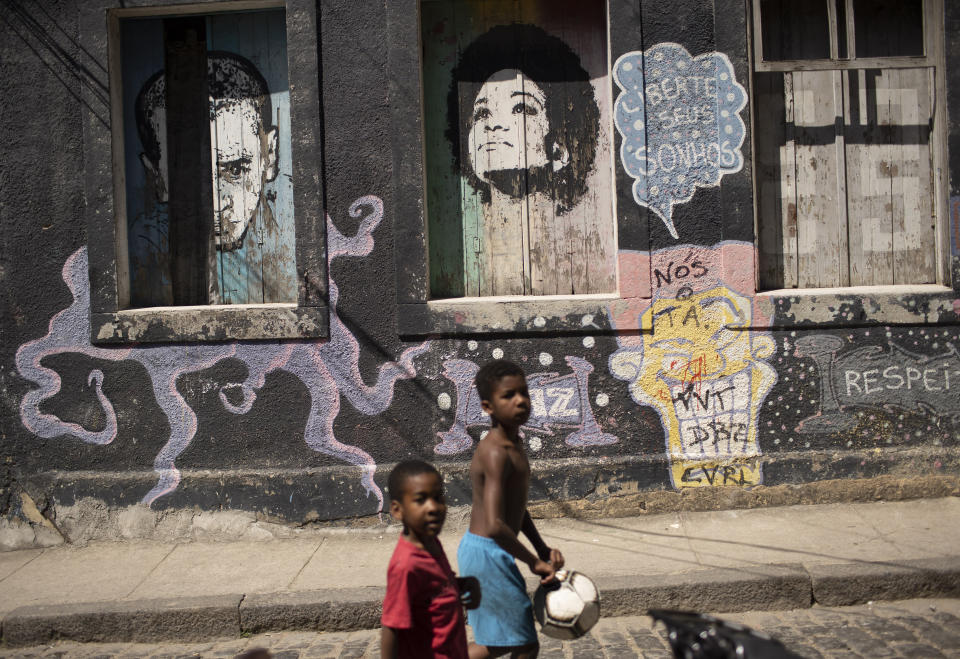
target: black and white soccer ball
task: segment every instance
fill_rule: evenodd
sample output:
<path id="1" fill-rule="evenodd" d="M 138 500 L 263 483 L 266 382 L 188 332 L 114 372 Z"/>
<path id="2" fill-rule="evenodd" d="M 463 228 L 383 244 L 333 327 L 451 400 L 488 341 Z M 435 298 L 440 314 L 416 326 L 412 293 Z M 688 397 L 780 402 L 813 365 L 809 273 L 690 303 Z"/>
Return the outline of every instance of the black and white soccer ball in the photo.
<path id="1" fill-rule="evenodd" d="M 549 584 L 539 586 L 534 597 L 534 612 L 544 634 L 558 639 L 567 640 L 578 638 L 586 634 L 599 621 L 600 611 L 600 595 L 595 583 L 588 577 L 579 572 L 559 569 L 556 573 L 557 580 Z"/>

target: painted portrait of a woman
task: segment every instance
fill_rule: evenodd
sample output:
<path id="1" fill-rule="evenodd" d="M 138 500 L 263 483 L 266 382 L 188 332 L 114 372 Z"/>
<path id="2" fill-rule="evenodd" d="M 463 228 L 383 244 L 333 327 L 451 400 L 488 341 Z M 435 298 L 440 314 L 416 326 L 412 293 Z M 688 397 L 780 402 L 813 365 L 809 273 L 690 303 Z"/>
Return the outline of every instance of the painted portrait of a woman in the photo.
<path id="1" fill-rule="evenodd" d="M 590 195 L 589 178 L 597 164 L 598 143 L 601 133 L 601 114 L 591 79 L 574 50 L 558 37 L 535 25 L 515 23 L 495 26 L 473 39 L 461 52 L 451 72 L 451 83 L 447 95 L 447 136 L 455 169 L 461 178 L 465 197 L 476 199 L 476 273 L 469 272 L 472 254 L 468 250 L 467 283 L 475 275 L 482 295 L 564 294 L 605 291 L 612 286 L 612 265 L 602 264 L 609 273 L 598 281 L 591 273 L 598 259 L 583 260 L 602 239 L 598 235 L 593 206 L 609 202 L 609 195 Z"/>

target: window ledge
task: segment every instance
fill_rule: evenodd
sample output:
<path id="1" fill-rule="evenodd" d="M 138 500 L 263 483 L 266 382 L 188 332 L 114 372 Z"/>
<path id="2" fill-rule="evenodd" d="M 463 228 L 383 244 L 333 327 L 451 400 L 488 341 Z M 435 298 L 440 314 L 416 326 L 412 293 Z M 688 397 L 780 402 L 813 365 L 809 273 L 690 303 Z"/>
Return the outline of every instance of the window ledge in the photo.
<path id="1" fill-rule="evenodd" d="M 614 293 L 582 295 L 478 297 L 455 298 L 399 304 L 398 329 L 401 336 L 408 337 L 432 335 L 476 335 L 504 333 L 545 333 L 566 332 L 574 334 L 587 334 L 610 329 L 609 314 L 612 305 L 628 303 L 632 300 Z"/>
<path id="2" fill-rule="evenodd" d="M 842 288 L 786 289 L 758 292 L 754 298 L 760 316 L 771 319 L 768 324 L 753 322 L 752 327 L 848 327 L 852 325 L 897 324 L 956 324 L 960 310 L 960 294 L 947 286 L 928 284 L 919 285 L 866 286 Z"/>
<path id="3" fill-rule="evenodd" d="M 180 307 L 158 307 L 91 314 L 91 341 L 95 344 L 186 342 L 193 341 L 215 341 L 314 338 L 325 338 L 328 332 L 327 310 L 323 307 L 301 307 L 294 304 L 245 304 L 241 305 L 211 305 Z"/>

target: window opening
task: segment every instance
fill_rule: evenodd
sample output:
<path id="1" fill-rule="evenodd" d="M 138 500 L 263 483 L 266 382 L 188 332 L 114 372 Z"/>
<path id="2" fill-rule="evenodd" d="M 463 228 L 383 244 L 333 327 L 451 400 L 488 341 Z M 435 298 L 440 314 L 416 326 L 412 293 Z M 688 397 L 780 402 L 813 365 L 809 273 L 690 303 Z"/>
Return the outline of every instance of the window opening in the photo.
<path id="1" fill-rule="evenodd" d="M 828 58 L 830 54 L 828 6 L 824 0 L 805 2 L 796 2 L 792 0 L 762 0 L 761 7 L 763 46 L 764 60 L 771 61 Z"/>
<path id="2" fill-rule="evenodd" d="M 920 0 L 897 2 L 885 0 L 836 0 L 836 4 L 758 0 L 754 5 L 763 44 L 754 76 L 760 287 L 764 289 L 936 283 L 938 275 L 937 238 L 937 189 L 934 140 L 936 60 L 925 26 L 933 24 L 934 11 Z M 825 8 L 829 19 L 828 42 L 836 43 L 836 57 L 813 62 L 807 60 L 822 56 L 822 44 L 814 50 L 793 47 L 810 34 L 811 20 L 792 22 L 789 17 L 816 15 L 820 26 Z M 847 50 L 857 55 L 844 59 Z"/>
<path id="3" fill-rule="evenodd" d="M 232 304 L 295 303 L 297 299 L 285 12 L 282 8 L 244 12 L 224 12 L 205 15 L 121 18 L 120 22 L 123 91 L 124 159 L 130 307 Z"/>
<path id="4" fill-rule="evenodd" d="M 856 52 L 858 57 L 920 56 L 924 55 L 923 36 L 923 0 L 854 0 L 854 16 Z"/>
<path id="5" fill-rule="evenodd" d="M 510 0 L 448 2 L 423 0 L 421 7 L 425 169 L 431 297 L 612 293 L 616 288 L 609 72 L 604 3 L 569 0 L 517 2 Z"/>

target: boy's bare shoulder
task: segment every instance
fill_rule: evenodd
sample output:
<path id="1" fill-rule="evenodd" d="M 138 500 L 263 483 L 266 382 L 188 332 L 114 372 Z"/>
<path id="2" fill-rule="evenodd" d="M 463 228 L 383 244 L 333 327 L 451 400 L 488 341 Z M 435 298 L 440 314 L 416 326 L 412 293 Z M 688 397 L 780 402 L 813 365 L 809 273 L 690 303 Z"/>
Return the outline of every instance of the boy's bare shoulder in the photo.
<path id="1" fill-rule="evenodd" d="M 507 456 L 507 452 L 512 445 L 510 441 L 500 433 L 496 433 L 492 430 L 482 439 L 478 443 L 474 452 L 473 461 L 483 463 L 490 461 L 505 460 Z"/>

